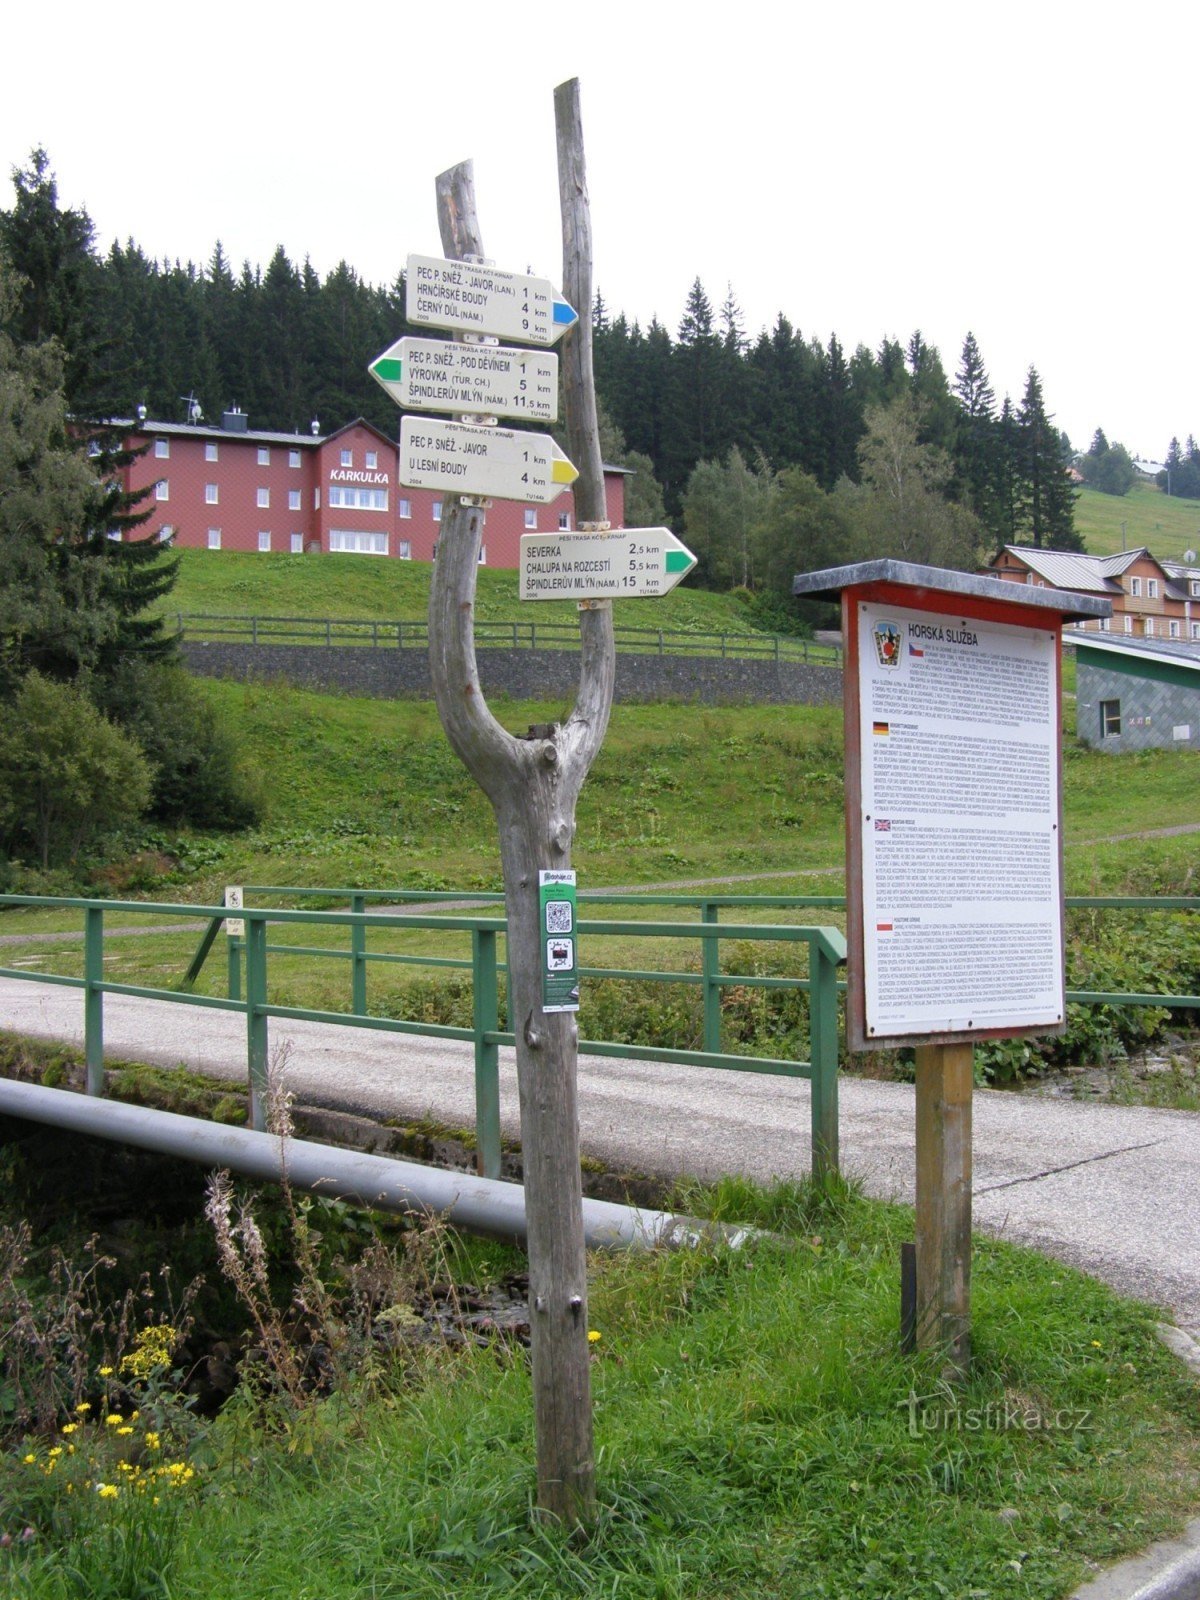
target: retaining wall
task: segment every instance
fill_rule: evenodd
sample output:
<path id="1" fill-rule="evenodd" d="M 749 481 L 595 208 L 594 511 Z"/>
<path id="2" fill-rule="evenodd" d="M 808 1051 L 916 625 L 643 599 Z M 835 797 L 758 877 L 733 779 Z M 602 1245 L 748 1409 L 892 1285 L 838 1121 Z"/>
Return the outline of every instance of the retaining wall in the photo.
<path id="1" fill-rule="evenodd" d="M 280 678 L 298 687 L 380 698 L 433 698 L 428 659 L 425 650 L 344 646 L 264 645 L 184 640 L 181 647 L 185 664 L 199 675 L 243 681 Z M 769 661 L 618 653 L 615 696 L 618 702 L 689 701 L 700 703 L 833 704 L 841 701 L 841 670 L 835 667 Z M 575 651 L 482 649 L 476 654 L 484 692 L 528 700 L 575 699 L 579 657 Z"/>

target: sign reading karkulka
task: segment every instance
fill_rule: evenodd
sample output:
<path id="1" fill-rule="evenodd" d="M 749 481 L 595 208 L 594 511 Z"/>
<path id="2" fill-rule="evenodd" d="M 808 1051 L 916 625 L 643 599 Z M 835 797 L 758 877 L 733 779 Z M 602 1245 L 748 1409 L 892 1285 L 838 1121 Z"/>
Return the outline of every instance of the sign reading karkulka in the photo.
<path id="1" fill-rule="evenodd" d="M 1065 1018 L 1063 927 L 1059 641 L 1064 615 L 1091 614 L 1092 597 L 1024 590 L 1003 581 L 877 561 L 838 572 L 860 576 L 841 583 L 846 654 L 847 888 L 849 931 L 849 1038 L 852 1049 L 1060 1030 Z M 833 573 L 798 576 L 796 593 L 833 589 Z M 867 576 L 874 568 L 902 577 Z"/>

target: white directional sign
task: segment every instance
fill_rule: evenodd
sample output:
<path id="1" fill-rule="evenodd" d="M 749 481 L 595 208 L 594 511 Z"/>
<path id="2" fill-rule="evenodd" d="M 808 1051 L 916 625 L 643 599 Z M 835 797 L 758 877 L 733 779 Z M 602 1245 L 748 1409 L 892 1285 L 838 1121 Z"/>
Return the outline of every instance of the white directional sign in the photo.
<path id="1" fill-rule="evenodd" d="M 410 254 L 406 263 L 406 320 L 416 324 L 516 339 L 521 343 L 551 346 L 579 319 L 576 311 L 558 294 L 549 281 L 488 266 Z"/>
<path id="2" fill-rule="evenodd" d="M 540 421 L 555 421 L 558 409 L 558 356 L 551 352 L 407 337 L 395 343 L 369 366 L 369 371 L 399 405 L 414 409 L 532 417 Z"/>
<path id="3" fill-rule="evenodd" d="M 527 534 L 520 541 L 520 599 L 529 600 L 658 597 L 670 592 L 696 564 L 696 557 L 666 528 L 577 533 Z"/>
<path id="4" fill-rule="evenodd" d="M 578 471 L 549 435 L 492 427 L 482 427 L 408 415 L 401 420 L 399 482 L 408 487 L 549 504 L 578 477 Z"/>

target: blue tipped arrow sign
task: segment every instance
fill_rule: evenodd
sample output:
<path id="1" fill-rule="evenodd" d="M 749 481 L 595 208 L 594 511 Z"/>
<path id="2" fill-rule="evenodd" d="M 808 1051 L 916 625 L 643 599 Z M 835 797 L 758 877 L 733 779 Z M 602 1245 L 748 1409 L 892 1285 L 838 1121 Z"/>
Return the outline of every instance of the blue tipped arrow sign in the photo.
<path id="1" fill-rule="evenodd" d="M 552 346 L 578 319 L 578 313 L 561 297 L 548 280 L 472 263 L 413 255 L 407 259 L 405 313 L 409 323 L 483 335 L 494 335 L 533 345 Z"/>

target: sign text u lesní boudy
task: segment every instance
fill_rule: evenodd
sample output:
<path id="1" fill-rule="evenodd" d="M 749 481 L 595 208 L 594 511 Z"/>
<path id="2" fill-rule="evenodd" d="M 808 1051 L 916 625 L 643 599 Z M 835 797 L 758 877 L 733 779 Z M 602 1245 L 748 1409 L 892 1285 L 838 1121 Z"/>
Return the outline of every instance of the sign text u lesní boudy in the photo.
<path id="1" fill-rule="evenodd" d="M 550 436 L 509 429 L 472 426 L 434 418 L 406 415 L 401 421 L 399 480 L 408 487 L 540 503 L 552 502 L 575 480 L 579 473 Z"/>
<path id="2" fill-rule="evenodd" d="M 528 344 L 550 347 L 578 320 L 578 313 L 560 296 L 548 280 L 477 264 L 411 254 L 407 259 L 405 309 L 406 320 L 412 324 L 512 339 Z"/>

